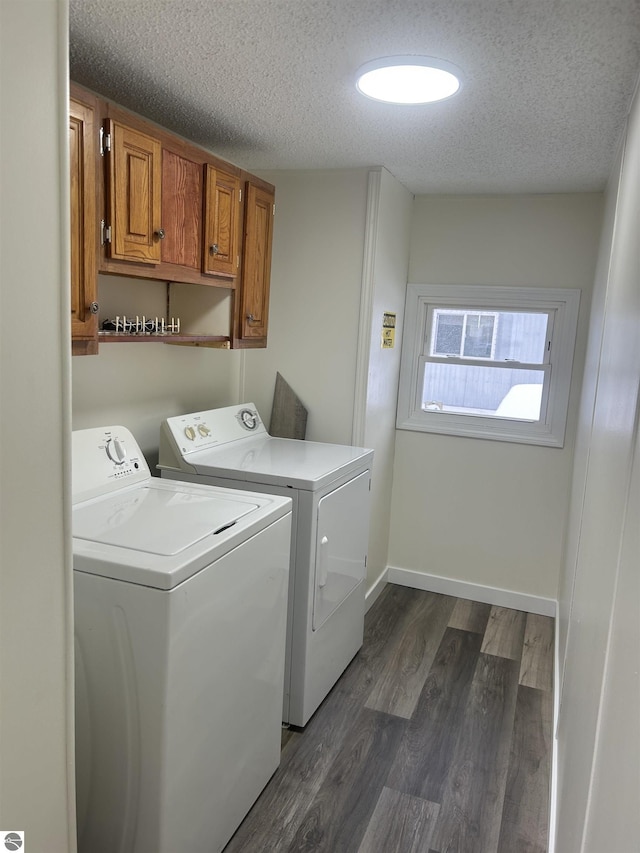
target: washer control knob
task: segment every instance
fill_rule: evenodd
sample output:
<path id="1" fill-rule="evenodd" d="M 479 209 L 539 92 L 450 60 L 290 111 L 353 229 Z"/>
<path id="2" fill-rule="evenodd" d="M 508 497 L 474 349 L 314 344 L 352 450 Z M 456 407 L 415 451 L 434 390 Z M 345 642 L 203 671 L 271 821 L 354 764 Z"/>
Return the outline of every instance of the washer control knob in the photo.
<path id="1" fill-rule="evenodd" d="M 196 437 L 196 433 L 194 427 L 190 425 L 184 429 L 185 436 L 191 441 L 194 441 Z"/>
<path id="2" fill-rule="evenodd" d="M 106 451 L 108 456 L 111 461 L 118 465 L 122 465 L 126 461 L 127 455 L 126 449 L 123 443 L 117 437 L 109 440 L 106 446 Z"/>
<path id="3" fill-rule="evenodd" d="M 206 424 L 202 423 L 200 423 L 197 428 L 198 429 L 198 433 L 203 437 L 208 437 L 211 433 L 211 431 Z"/>

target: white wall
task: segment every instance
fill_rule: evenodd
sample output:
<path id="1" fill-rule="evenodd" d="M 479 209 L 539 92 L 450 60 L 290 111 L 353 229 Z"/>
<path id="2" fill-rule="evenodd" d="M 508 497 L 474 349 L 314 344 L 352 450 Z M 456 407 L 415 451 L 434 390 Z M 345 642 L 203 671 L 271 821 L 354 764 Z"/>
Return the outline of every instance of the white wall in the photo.
<path id="1" fill-rule="evenodd" d="M 395 445 L 395 410 L 398 390 L 404 298 L 408 271 L 409 243 L 413 197 L 386 169 L 370 171 L 366 236 L 360 319 L 360 339 L 356 383 L 356 403 L 353 436 L 353 444 L 374 448 L 375 452 L 368 561 L 368 588 L 372 586 L 387 569 L 391 499 Z M 385 312 L 395 313 L 397 322 L 395 347 L 383 349 L 381 345 L 383 316 Z"/>
<path id="2" fill-rule="evenodd" d="M 621 552 L 611 621 L 602 698 L 600 708 L 583 849 L 584 853 L 600 853 L 604 850 L 619 853 L 633 850 L 640 837 L 640 700 L 640 622 L 638 615 L 640 596 L 640 573 L 637 568 L 640 551 L 640 436 L 637 432 L 629 498 L 621 542 Z"/>
<path id="3" fill-rule="evenodd" d="M 178 414 L 237 403 L 241 358 L 239 352 L 201 347 L 177 346 L 160 343 L 112 343 L 101 343 L 98 356 L 77 356 L 72 359 L 73 429 L 122 424 L 131 430 L 153 470 L 157 460 L 160 423 L 164 418 Z M 102 317 L 131 313 L 164 314 L 166 294 L 164 283 L 100 275 L 99 297 Z"/>
<path id="4" fill-rule="evenodd" d="M 350 444 L 355 440 L 375 450 L 369 571 L 370 585 L 386 567 L 401 329 L 394 350 L 380 350 L 382 311 L 396 311 L 401 326 L 407 271 L 412 196 L 384 168 L 371 172 L 377 182 L 374 194 L 368 194 L 369 173 L 365 170 L 269 173 L 264 176 L 275 184 L 277 211 L 274 230 L 269 339 L 268 349 L 231 352 L 143 343 L 137 344 L 102 343 L 99 356 L 73 358 L 73 429 L 121 422 L 132 430 L 152 467 L 156 464 L 159 423 L 165 416 L 248 400 L 255 402 L 265 422 L 269 424 L 276 372 L 280 371 L 309 409 L 307 439 Z M 164 299 L 163 284 L 100 277 L 101 313 L 105 315 L 143 310 L 153 317 L 155 298 Z M 366 318 L 360 332 L 362 357 L 358 360 L 365 236 L 368 240 Z M 135 293 L 136 307 L 123 307 L 131 291 Z"/>
<path id="5" fill-rule="evenodd" d="M 570 502 L 567 517 L 567 529 L 558 596 L 559 602 L 557 623 L 558 641 L 557 646 L 560 651 L 558 679 L 562 682 L 569 615 L 569 604 L 572 593 L 579 545 L 583 503 L 591 437 L 591 426 L 598 383 L 606 297 L 617 204 L 617 183 L 620 175 L 622 150 L 613 163 L 610 190 L 605 194 L 603 219 L 589 321 L 588 340 L 577 421 Z"/>
<path id="6" fill-rule="evenodd" d="M 579 326 L 565 447 L 560 449 L 402 431 L 397 431 L 389 561 L 390 566 L 545 598 L 556 599 L 569 494 L 576 418 L 603 199 L 599 194 L 574 195 L 475 197 L 418 197 L 415 202 L 410 253 L 409 281 L 432 284 L 483 284 L 581 288 L 582 293 Z"/>
<path id="7" fill-rule="evenodd" d="M 1 191 L 0 198 L 1 353 L 0 364 L 1 493 L 0 538 L 1 555 L 0 638 L 0 827 L 26 831 L 25 848 L 31 853 L 64 853 L 75 850 L 73 738 L 71 559 L 69 548 L 69 315 L 68 208 L 62 201 L 68 196 L 67 135 L 67 71 L 66 0 L 2 0 L 0 7 L 0 113 Z"/>
<path id="8" fill-rule="evenodd" d="M 640 381 L 640 254 L 637 247 L 640 222 L 640 99 L 636 97 L 618 170 L 611 176 L 586 366 L 585 393 L 582 400 L 571 501 L 570 526 L 561 588 L 560 609 L 564 626 L 560 651 L 565 661 L 558 726 L 558 810 L 556 848 L 557 852 L 626 853 L 637 848 L 640 831 L 640 746 L 639 739 L 640 699 L 639 681 L 640 657 L 638 574 L 638 389 Z"/>
<path id="9" fill-rule="evenodd" d="M 235 404 L 237 400 L 239 353 L 233 352 L 156 344 L 101 344 L 99 356 L 74 357 L 72 365 L 73 379 L 73 429 L 121 423 L 130 429 L 152 468 L 157 462 L 160 423 L 165 418 L 179 414 Z"/>
<path id="10" fill-rule="evenodd" d="M 385 169 L 371 170 L 284 172 L 264 173 L 264 177 L 276 185 L 276 217 L 274 235 L 269 342 L 267 350 L 246 351 L 243 396 L 254 402 L 268 425 L 276 372 L 280 372 L 308 408 L 307 439 L 371 447 L 375 450 L 372 486 L 372 508 L 368 563 L 368 588 L 387 567 L 389 513 L 393 468 L 395 409 L 398 381 L 400 348 L 382 351 L 380 345 L 383 311 L 396 311 L 401 323 L 407 272 L 412 195 Z"/>
<path id="11" fill-rule="evenodd" d="M 262 176 L 276 186 L 276 213 L 274 232 L 268 348 L 246 351 L 244 397 L 255 403 L 265 423 L 269 425 L 276 372 L 280 372 L 308 409 L 307 439 L 350 444 L 352 434 L 357 344 L 367 199 L 367 170 L 266 172 Z"/>

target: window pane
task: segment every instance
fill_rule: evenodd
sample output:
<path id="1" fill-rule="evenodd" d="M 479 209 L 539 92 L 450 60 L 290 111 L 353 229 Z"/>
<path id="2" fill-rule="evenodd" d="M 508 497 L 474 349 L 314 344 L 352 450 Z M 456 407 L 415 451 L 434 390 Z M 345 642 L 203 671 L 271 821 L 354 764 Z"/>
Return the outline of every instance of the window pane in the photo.
<path id="1" fill-rule="evenodd" d="M 487 313 L 474 310 L 435 309 L 433 313 L 433 329 L 431 355 L 489 359 L 499 361 L 511 361 L 534 364 L 543 364 L 545 360 L 548 314 L 544 312 L 522 312 L 508 311 Z"/>
<path id="2" fill-rule="evenodd" d="M 464 341 L 463 356 L 470 357 L 488 359 L 492 357 L 495 317 L 491 315 L 475 313 L 466 314 L 466 323 Z"/>
<path id="3" fill-rule="evenodd" d="M 511 368 L 453 364 L 440 364 L 428 362 L 425 364 L 422 402 L 422 409 L 426 411 L 437 411 L 526 420 L 539 420 L 544 370 L 525 370 L 515 367 Z"/>
<path id="4" fill-rule="evenodd" d="M 432 352 L 435 355 L 448 355 L 459 356 L 461 351 L 462 338 L 464 319 L 464 313 L 450 313 L 434 311 L 434 321 L 436 325 L 434 340 L 434 344 Z"/>
<path id="5" fill-rule="evenodd" d="M 533 312 L 500 312 L 496 340 L 494 359 L 498 361 L 511 360 L 526 363 L 543 364 L 547 340 L 547 313 Z"/>

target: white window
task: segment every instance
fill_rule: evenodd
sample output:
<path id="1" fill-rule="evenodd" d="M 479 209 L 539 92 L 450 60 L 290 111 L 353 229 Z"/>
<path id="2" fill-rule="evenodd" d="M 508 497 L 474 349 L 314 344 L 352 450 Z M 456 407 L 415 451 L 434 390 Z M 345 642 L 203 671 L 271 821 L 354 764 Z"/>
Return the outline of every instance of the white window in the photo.
<path id="1" fill-rule="evenodd" d="M 579 302 L 579 290 L 472 286 L 437 286 L 410 284 L 407 289 L 397 421 L 397 428 L 563 447 Z"/>

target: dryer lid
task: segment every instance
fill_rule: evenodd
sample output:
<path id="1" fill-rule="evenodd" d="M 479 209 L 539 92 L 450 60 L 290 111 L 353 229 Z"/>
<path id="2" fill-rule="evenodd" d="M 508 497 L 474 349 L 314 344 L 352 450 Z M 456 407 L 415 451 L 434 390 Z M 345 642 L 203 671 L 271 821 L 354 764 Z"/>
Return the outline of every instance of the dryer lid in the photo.
<path id="1" fill-rule="evenodd" d="M 197 473 L 268 485 L 288 486 L 305 490 L 320 490 L 339 477 L 357 469 L 363 469 L 372 463 L 373 451 L 367 448 L 291 439 L 261 435 L 191 454 L 188 460 L 190 467 Z"/>
<path id="2" fill-rule="evenodd" d="M 208 536 L 223 531 L 244 516 L 259 508 L 259 504 L 195 492 L 191 489 L 159 489 L 149 485 L 113 494 L 105 498 L 77 506 L 73 511 L 73 536 L 87 541 L 164 556 L 176 555 Z"/>

